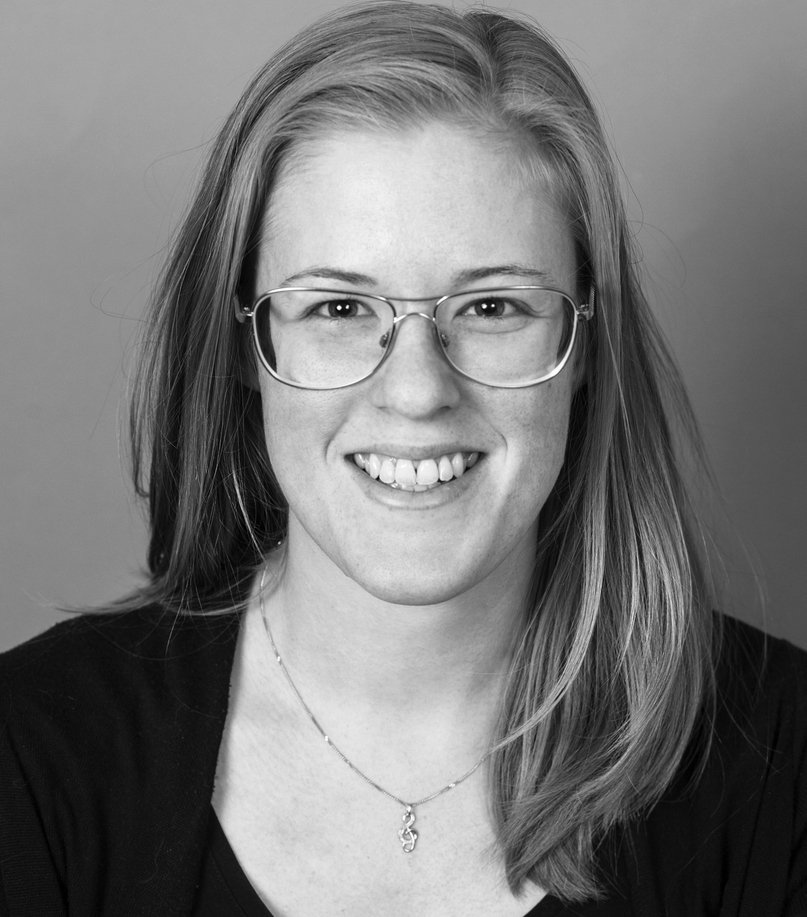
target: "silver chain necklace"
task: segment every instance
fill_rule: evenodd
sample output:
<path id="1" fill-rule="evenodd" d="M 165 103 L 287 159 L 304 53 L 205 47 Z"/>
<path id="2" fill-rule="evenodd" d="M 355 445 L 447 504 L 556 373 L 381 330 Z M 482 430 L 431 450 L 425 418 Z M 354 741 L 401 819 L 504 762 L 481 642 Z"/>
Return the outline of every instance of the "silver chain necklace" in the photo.
<path id="1" fill-rule="evenodd" d="M 448 792 L 466 780 L 479 768 L 489 755 L 489 751 L 462 776 L 435 792 L 418 800 L 409 802 L 386 790 L 366 775 L 346 757 L 344 753 L 336 746 L 317 720 L 300 693 L 290 675 L 276 647 L 266 615 L 264 601 L 264 591 L 266 568 L 264 568 L 261 578 L 259 600 L 263 624 L 274 655 L 290 686 L 309 718 L 327 744 L 351 770 L 365 782 L 386 797 L 403 806 L 405 810 L 402 818 L 403 826 L 397 833 L 404 853 L 410 853 L 414 851 L 419 834 L 413 827 L 416 819 L 415 808 L 425 804 Z"/>

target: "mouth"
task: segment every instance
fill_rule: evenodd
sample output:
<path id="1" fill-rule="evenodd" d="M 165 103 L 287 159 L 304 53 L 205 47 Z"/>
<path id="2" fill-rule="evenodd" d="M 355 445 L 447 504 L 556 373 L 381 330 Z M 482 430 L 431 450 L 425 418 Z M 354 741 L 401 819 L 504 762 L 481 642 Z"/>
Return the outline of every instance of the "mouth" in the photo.
<path id="1" fill-rule="evenodd" d="M 354 453 L 351 457 L 358 467 L 375 480 L 394 489 L 412 492 L 421 492 L 434 489 L 462 476 L 465 472 L 476 464 L 480 457 L 480 452 L 454 452 L 418 460 L 414 460 L 378 453 Z"/>

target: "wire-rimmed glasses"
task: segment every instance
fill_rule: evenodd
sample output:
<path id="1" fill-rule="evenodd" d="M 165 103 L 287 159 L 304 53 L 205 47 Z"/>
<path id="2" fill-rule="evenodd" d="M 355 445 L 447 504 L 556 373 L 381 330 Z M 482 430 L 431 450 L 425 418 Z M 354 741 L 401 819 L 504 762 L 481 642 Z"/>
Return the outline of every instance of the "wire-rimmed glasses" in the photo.
<path id="1" fill-rule="evenodd" d="M 536 385 L 556 376 L 568 361 L 574 345 L 579 322 L 591 319 L 594 308 L 594 289 L 587 303 L 577 304 L 566 292 L 542 286 L 518 285 L 448 294 L 437 299 L 394 299 L 369 293 L 326 288 L 282 287 L 263 293 L 250 308 L 242 308 L 241 315 L 252 320 L 253 335 L 259 359 L 272 376 L 282 383 L 303 389 L 324 390 L 343 388 L 365 380 L 379 368 L 391 352 L 403 321 L 415 317 L 431 322 L 437 342 L 449 364 L 464 377 L 492 387 L 518 388 Z M 394 303 L 426 303 L 435 302 L 432 312 L 409 311 L 399 314 Z"/>

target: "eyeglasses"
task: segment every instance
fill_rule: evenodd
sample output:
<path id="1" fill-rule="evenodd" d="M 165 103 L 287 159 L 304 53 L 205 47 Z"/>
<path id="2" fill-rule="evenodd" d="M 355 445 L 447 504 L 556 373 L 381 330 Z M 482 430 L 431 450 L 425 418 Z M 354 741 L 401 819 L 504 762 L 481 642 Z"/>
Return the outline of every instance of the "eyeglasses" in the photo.
<path id="1" fill-rule="evenodd" d="M 394 303 L 429 302 L 433 299 L 391 299 L 377 295 L 343 290 L 283 286 L 260 295 L 251 308 L 242 308 L 239 319 L 251 318 L 257 354 L 269 373 L 281 383 L 304 389 L 323 390 L 343 388 L 361 382 L 376 371 L 392 351 L 401 323 L 415 317 L 432 323 L 437 342 L 449 364 L 464 377 L 492 387 L 521 388 L 539 384 L 559 374 L 570 357 L 580 321 L 588 321 L 594 313 L 594 288 L 587 303 L 577 305 L 566 292 L 544 287 L 518 285 L 450 294 L 437 299 L 432 312 L 397 312 Z"/>

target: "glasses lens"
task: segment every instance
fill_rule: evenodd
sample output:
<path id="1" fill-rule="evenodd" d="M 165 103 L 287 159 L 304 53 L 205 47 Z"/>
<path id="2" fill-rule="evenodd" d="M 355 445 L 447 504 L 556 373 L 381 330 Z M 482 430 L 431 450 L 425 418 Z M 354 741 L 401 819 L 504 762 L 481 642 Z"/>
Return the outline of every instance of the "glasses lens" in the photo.
<path id="1" fill-rule="evenodd" d="M 255 307 L 255 335 L 262 358 L 273 373 L 284 381 L 306 387 L 327 389 L 352 384 L 370 374 L 380 362 L 390 343 L 394 314 L 389 303 L 368 295 L 313 289 L 288 289 L 276 291 L 260 300 Z"/>
<path id="2" fill-rule="evenodd" d="M 437 311 L 437 326 L 445 353 L 455 367 L 478 381 L 493 385 L 516 385 L 532 382 L 550 374 L 566 359 L 572 345 L 575 322 L 575 309 L 572 301 L 562 293 L 539 288 L 505 288 L 450 296 L 441 303 Z"/>

